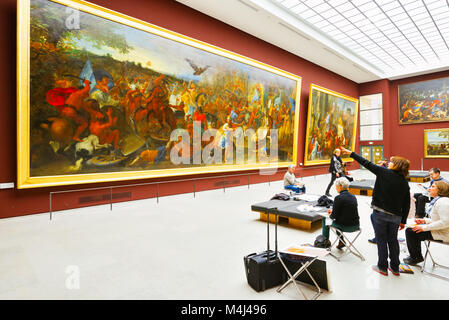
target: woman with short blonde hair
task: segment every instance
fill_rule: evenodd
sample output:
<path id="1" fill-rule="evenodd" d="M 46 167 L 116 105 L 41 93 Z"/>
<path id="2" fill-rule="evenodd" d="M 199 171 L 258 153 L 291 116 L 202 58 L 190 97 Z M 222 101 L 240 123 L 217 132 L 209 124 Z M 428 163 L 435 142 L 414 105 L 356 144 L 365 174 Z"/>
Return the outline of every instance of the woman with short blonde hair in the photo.
<path id="1" fill-rule="evenodd" d="M 331 180 L 326 190 L 325 195 L 327 196 L 331 196 L 330 191 L 331 188 L 337 178 L 344 177 L 349 181 L 352 181 L 353 179 L 345 175 L 343 166 L 344 166 L 343 162 L 340 156 L 342 151 L 338 148 L 333 151 L 333 154 L 329 168 L 329 172 L 331 173 Z"/>
<path id="2" fill-rule="evenodd" d="M 435 181 L 434 184 L 436 184 L 438 191 L 438 196 L 445 197 L 449 197 L 449 183 L 442 181 Z"/>

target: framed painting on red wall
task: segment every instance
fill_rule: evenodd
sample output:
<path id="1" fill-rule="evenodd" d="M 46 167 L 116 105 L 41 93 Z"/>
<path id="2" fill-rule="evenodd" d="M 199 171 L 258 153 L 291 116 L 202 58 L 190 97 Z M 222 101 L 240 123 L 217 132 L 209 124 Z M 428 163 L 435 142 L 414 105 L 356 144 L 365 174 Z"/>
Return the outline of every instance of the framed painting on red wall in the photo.
<path id="1" fill-rule="evenodd" d="M 424 129 L 424 150 L 425 158 L 449 158 L 449 128 L 443 128 L 439 129 Z"/>
<path id="2" fill-rule="evenodd" d="M 311 83 L 309 98 L 307 125 L 306 134 L 304 162 L 305 166 L 330 163 L 334 150 L 341 146 L 349 149 L 354 150 L 355 146 L 358 112 L 358 99 L 312 84 Z M 354 160 L 351 158 L 343 159 L 349 162 Z"/>
<path id="3" fill-rule="evenodd" d="M 435 122 L 449 121 L 449 77 L 442 78 L 400 85 L 398 86 L 399 120 L 399 124 L 411 124 Z"/>
<path id="4" fill-rule="evenodd" d="M 17 66 L 18 88 L 18 180 L 18 188 L 26 188 L 198 174 L 284 167 L 296 163 L 301 77 L 252 59 L 99 6 L 80 0 L 18 0 L 18 62 Z"/>

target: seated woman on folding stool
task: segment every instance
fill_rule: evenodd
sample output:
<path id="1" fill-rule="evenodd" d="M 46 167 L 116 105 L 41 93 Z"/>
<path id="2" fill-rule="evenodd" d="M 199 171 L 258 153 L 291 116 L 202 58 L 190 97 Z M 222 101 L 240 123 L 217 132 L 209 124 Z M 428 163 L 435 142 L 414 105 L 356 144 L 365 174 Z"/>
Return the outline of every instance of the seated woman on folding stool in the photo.
<path id="1" fill-rule="evenodd" d="M 333 221 L 332 226 L 344 232 L 353 232 L 359 229 L 359 224 L 358 205 L 356 197 L 348 192 L 349 182 L 346 178 L 342 177 L 335 180 L 336 191 L 340 194 L 335 197 L 332 211 L 329 208 L 330 217 Z M 328 239 L 329 239 L 329 227 L 323 218 L 322 223 L 322 235 Z M 346 244 L 341 240 L 337 246 L 338 249 L 342 249 Z"/>
<path id="2" fill-rule="evenodd" d="M 296 193 L 305 193 L 306 189 L 304 183 L 298 182 L 294 174 L 295 169 L 295 165 L 291 164 L 288 167 L 287 171 L 284 176 L 284 189 L 291 190 L 295 192 Z"/>
<path id="3" fill-rule="evenodd" d="M 415 265 L 423 261 L 424 261 L 421 251 L 421 241 L 430 240 L 437 240 L 445 242 L 449 242 L 449 184 L 442 181 L 435 181 L 429 190 L 430 195 L 433 199 L 429 205 L 428 212 L 430 212 L 430 218 L 419 219 L 415 219 L 416 226 L 406 229 L 406 242 L 410 256 L 403 259 L 404 263 L 411 265 Z"/>

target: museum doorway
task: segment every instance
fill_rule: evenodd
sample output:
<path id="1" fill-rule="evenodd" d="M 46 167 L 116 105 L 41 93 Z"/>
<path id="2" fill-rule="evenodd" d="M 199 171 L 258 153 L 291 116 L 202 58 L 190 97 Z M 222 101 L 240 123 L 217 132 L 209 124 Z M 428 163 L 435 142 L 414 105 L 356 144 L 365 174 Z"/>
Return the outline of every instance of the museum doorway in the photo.
<path id="1" fill-rule="evenodd" d="M 378 145 L 374 145 L 372 146 L 361 146 L 361 155 L 365 158 L 376 164 L 380 161 L 383 160 L 383 146 Z M 367 170 L 362 165 L 361 169 Z"/>

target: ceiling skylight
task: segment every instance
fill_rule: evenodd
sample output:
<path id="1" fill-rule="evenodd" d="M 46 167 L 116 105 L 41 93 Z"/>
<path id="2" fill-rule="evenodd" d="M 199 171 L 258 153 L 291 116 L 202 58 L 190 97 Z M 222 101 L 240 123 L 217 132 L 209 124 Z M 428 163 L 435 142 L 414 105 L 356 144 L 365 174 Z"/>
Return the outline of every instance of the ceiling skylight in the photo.
<path id="1" fill-rule="evenodd" d="M 417 69 L 445 63 L 449 66 L 449 6 L 448 1 L 442 0 L 269 0 L 291 15 L 298 18 L 365 61 L 386 75 L 398 74 L 408 69 Z"/>

